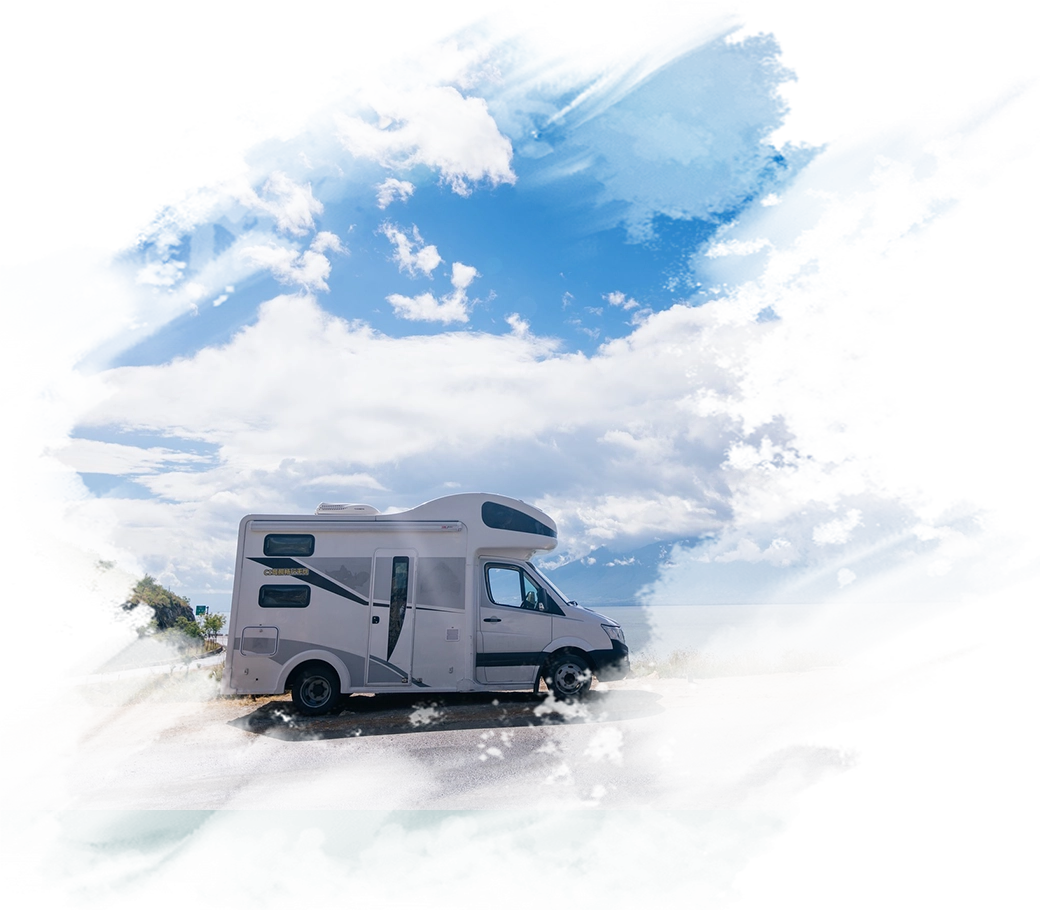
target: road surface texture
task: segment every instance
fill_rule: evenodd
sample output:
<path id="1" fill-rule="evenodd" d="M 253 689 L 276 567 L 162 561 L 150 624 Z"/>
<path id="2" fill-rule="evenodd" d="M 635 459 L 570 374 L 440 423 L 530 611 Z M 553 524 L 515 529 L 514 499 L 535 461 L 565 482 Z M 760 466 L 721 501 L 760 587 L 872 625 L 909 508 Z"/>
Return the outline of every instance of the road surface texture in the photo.
<path id="1" fill-rule="evenodd" d="M 892 667 L 702 681 L 635 679 L 595 686 L 588 700 L 567 705 L 550 700 L 546 693 L 351 696 L 337 717 L 311 719 L 297 717 L 287 697 L 220 701 L 201 704 L 39 708 L 12 713 L 0 727 L 0 808 L 460 808 L 798 809 L 800 796 L 816 783 L 859 768 L 858 747 L 824 745 L 821 737 L 838 725 L 884 715 L 898 696 L 913 692 L 942 668 Z"/>

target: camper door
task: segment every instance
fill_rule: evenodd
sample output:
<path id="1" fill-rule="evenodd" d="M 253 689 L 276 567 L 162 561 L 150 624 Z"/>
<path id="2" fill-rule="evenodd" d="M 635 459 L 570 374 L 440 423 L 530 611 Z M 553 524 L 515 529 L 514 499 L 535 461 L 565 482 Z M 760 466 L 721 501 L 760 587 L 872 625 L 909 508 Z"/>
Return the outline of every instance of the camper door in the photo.
<path id="1" fill-rule="evenodd" d="M 366 682 L 370 685 L 407 685 L 410 680 L 414 639 L 415 618 L 414 599 L 416 587 L 415 574 L 418 562 L 416 550 L 377 549 L 373 558 L 373 586 Z"/>

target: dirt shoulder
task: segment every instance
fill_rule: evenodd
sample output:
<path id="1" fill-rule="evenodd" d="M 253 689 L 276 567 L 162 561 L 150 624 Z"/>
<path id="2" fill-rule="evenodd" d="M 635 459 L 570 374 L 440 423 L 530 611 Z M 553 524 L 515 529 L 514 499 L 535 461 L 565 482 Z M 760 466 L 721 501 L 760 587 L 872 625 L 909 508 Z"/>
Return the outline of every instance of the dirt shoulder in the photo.
<path id="1" fill-rule="evenodd" d="M 249 740 L 257 733 L 293 738 L 349 726 L 359 733 L 372 734 L 447 729 L 460 723 L 481 726 L 538 725 L 622 713 L 648 713 L 771 700 L 850 698 L 850 714 L 869 710 L 860 700 L 909 694 L 938 679 L 948 668 L 931 665 L 855 669 L 823 668 L 809 672 L 698 680 L 641 678 L 594 684 L 589 700 L 564 704 L 550 700 L 544 690 L 533 700 L 529 693 L 454 695 L 355 695 L 345 700 L 343 712 L 334 718 L 299 718 L 287 696 L 180 704 L 132 705 L 125 707 L 58 707 L 12 712 L 0 725 L 0 754 L 9 756 L 108 750 L 167 743 L 202 743 L 238 738 Z"/>

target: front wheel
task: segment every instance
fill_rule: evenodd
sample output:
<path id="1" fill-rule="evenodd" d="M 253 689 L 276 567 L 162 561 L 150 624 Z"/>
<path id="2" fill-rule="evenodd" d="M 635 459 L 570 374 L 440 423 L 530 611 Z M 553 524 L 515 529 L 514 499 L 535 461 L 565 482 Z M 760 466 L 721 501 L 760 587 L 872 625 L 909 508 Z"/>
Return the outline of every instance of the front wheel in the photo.
<path id="1" fill-rule="evenodd" d="M 319 715 L 328 713 L 340 697 L 339 681 L 334 671 L 328 666 L 313 666 L 302 669 L 297 675 L 292 687 L 292 700 L 298 712 L 307 715 Z"/>
<path id="2" fill-rule="evenodd" d="M 549 665 L 547 681 L 554 695 L 558 700 L 569 702 L 584 698 L 591 686 L 592 674 L 587 660 L 579 654 L 569 653 L 555 658 Z"/>

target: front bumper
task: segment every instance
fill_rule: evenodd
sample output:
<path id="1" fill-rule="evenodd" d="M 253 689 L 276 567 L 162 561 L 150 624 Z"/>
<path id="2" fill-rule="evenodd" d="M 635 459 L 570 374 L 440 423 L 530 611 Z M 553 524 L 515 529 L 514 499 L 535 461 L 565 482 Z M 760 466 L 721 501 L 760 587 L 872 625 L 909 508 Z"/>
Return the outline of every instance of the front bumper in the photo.
<path id="1" fill-rule="evenodd" d="M 611 650 L 596 650 L 588 654 L 593 665 L 592 669 L 598 679 L 605 681 L 622 679 L 630 673 L 629 650 L 625 643 L 613 640 Z"/>

